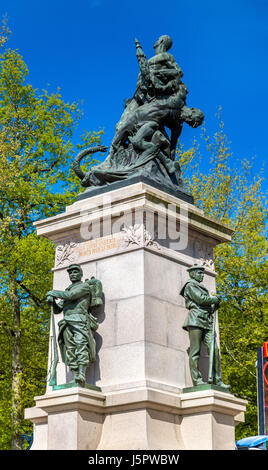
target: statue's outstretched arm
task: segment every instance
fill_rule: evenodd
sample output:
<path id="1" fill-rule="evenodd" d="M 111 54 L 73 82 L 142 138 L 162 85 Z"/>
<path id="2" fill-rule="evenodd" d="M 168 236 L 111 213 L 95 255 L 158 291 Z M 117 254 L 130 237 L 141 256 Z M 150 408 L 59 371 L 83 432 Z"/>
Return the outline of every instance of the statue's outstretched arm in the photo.
<path id="1" fill-rule="evenodd" d="M 90 288 L 88 284 L 83 282 L 82 286 L 80 283 L 78 287 L 74 287 L 70 290 L 63 291 L 57 290 L 53 290 L 48 292 L 47 295 L 49 295 L 55 298 L 59 298 L 65 300 L 75 300 L 87 295 L 90 295 Z"/>

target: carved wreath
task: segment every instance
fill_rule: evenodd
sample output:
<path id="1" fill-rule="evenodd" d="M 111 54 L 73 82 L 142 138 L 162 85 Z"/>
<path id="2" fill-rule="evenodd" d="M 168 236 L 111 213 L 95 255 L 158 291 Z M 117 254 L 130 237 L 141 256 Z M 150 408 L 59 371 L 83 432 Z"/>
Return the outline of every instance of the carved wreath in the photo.
<path id="1" fill-rule="evenodd" d="M 213 248 L 205 245 L 198 240 L 197 239 L 196 246 L 197 254 L 198 256 L 200 265 L 205 266 L 213 270 L 214 270 L 213 252 Z"/>
<path id="2" fill-rule="evenodd" d="M 56 267 L 57 267 L 66 263 L 67 262 L 73 262 L 76 258 L 76 256 L 73 251 L 74 249 L 77 245 L 77 243 L 73 242 L 68 242 L 64 244 L 62 244 L 57 246 L 56 253 Z"/>
<path id="3" fill-rule="evenodd" d="M 124 242 L 127 247 L 134 244 L 140 246 L 152 246 L 160 250 L 160 246 L 155 240 L 148 230 L 146 230 L 143 224 L 136 224 L 133 226 L 127 226 L 129 227 L 123 226 L 122 231 L 124 234 Z"/>

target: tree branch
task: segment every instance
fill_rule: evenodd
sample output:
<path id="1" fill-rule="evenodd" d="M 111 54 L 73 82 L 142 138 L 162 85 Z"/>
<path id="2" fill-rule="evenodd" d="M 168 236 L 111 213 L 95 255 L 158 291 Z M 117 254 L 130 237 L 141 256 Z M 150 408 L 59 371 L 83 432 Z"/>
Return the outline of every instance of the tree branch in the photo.
<path id="1" fill-rule="evenodd" d="M 41 307 L 42 305 L 42 300 L 41 300 L 32 293 L 22 282 L 22 281 L 17 280 L 17 282 L 22 289 L 26 292 L 38 307 Z"/>
<path id="2" fill-rule="evenodd" d="M 7 332 L 12 336 L 14 336 L 15 333 L 14 330 L 9 327 L 5 321 L 0 321 L 0 332 L 1 330 L 1 329 Z"/>

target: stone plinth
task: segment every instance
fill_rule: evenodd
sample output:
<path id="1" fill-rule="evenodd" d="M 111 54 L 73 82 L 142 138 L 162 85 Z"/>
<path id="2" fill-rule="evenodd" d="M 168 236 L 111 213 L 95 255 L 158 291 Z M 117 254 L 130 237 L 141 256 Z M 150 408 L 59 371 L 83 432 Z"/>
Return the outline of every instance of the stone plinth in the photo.
<path id="1" fill-rule="evenodd" d="M 105 396 L 100 393 L 77 387 L 73 388 L 55 391 L 50 394 L 35 398 L 36 404 L 36 408 L 26 409 L 25 414 L 25 418 L 31 420 L 34 424 L 34 441 L 31 450 L 71 450 L 96 449 L 102 433 L 103 417 L 102 409 L 105 401 Z"/>
<path id="2" fill-rule="evenodd" d="M 210 390 L 202 390 L 181 394 L 181 410 L 183 417 L 181 428 L 181 432 L 184 437 L 184 442 L 187 449 L 194 450 L 235 450 L 235 427 L 239 422 L 243 422 L 246 402 L 233 396 L 232 394 L 221 392 L 212 386 Z"/>
<path id="3" fill-rule="evenodd" d="M 45 396 L 36 398 L 36 407 L 27 411 L 27 417 L 35 423 L 34 448 L 56 448 L 103 449 L 187 449 L 197 445 L 202 448 L 233 448 L 235 417 L 245 410 L 245 403 L 228 394 L 228 398 L 216 398 L 225 403 L 218 412 L 212 404 L 203 414 L 204 406 L 201 396 L 200 411 L 195 407 L 188 409 L 191 394 L 181 393 L 183 388 L 192 386 L 188 364 L 189 335 L 182 328 L 187 312 L 179 290 L 188 278 L 187 268 L 195 262 L 201 262 L 205 267 L 204 285 L 211 291 L 215 291 L 215 273 L 213 265 L 213 248 L 219 243 L 231 241 L 232 229 L 204 216 L 201 210 L 190 204 L 144 183 L 139 183 L 107 193 L 77 201 L 62 214 L 36 223 L 37 233 L 54 241 L 56 245 L 56 252 L 54 272 L 54 289 L 64 289 L 70 284 L 66 268 L 73 261 L 80 263 L 84 273 L 84 279 L 94 276 L 102 281 L 104 296 L 103 309 L 95 312 L 99 322 L 99 327 L 95 335 L 97 350 L 97 361 L 87 370 L 87 382 L 102 390 L 70 389 L 54 390 L 48 384 Z M 208 439 L 199 446 L 196 441 L 186 437 L 192 415 L 203 420 L 209 415 L 211 419 L 206 422 L 212 433 L 224 430 L 224 438 Z M 70 373 L 63 363 L 59 363 L 57 370 L 57 385 L 64 384 L 72 379 Z M 66 426 L 74 430 L 64 444 L 56 439 L 61 429 L 63 434 Z M 209 357 L 203 352 L 201 364 L 206 379 Z M 212 401 L 220 391 L 205 391 Z M 227 420 L 225 426 L 215 426 L 219 415 L 221 421 Z M 48 367 L 51 367 L 52 353 L 50 349 Z M 56 322 L 63 317 L 57 314 Z M 228 411 L 229 404 L 233 412 Z"/>
<path id="4" fill-rule="evenodd" d="M 34 442 L 31 450 L 135 450 L 139 449 L 148 450 L 231 450 L 235 449 L 235 438 L 234 433 L 235 425 L 242 421 L 245 408 L 245 401 L 237 398 L 230 394 L 217 391 L 213 389 L 189 393 L 172 393 L 168 391 L 162 391 L 148 387 L 119 391 L 105 394 L 82 388 L 73 388 L 55 391 L 36 398 L 36 407 L 25 410 L 25 418 L 31 420 L 34 424 Z"/>

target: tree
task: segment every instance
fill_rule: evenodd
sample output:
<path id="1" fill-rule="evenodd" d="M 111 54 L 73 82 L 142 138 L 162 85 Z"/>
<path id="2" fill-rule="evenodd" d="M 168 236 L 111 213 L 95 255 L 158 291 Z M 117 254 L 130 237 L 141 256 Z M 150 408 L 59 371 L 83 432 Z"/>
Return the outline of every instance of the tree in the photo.
<path id="1" fill-rule="evenodd" d="M 194 197 L 196 205 L 203 209 L 205 213 L 223 223 L 232 225 L 235 230 L 231 243 L 218 245 L 214 251 L 217 280 L 217 292 L 223 296 L 219 312 L 220 335 L 223 376 L 225 383 L 230 383 L 233 393 L 248 400 L 248 404 L 245 423 L 237 427 L 237 438 L 257 434 L 257 408 L 256 369 L 257 349 L 267 338 L 268 317 L 267 298 L 267 244 L 266 231 L 267 209 L 262 186 L 262 173 L 260 169 L 257 175 L 252 174 L 254 161 L 250 163 L 246 160 L 235 161 L 230 149 L 220 114 L 219 115 L 219 129 L 211 139 L 203 128 L 203 137 L 206 147 L 201 151 L 196 143 L 186 152 L 181 146 L 178 150 L 178 156 L 184 177 Z M 201 168 L 204 162 L 210 162 L 204 169 Z"/>
<path id="2" fill-rule="evenodd" d="M 0 423 L 2 430 L 0 441 L 2 448 L 21 449 L 21 434 L 29 431 L 30 425 L 23 420 L 24 407 L 32 405 L 34 396 L 43 392 L 46 384 L 49 317 L 49 310 L 45 300 L 45 294 L 52 286 L 52 269 L 54 258 L 54 248 L 52 242 L 36 237 L 33 225 L 34 221 L 54 215 L 62 211 L 66 205 L 73 201 L 80 188 L 78 180 L 70 170 L 70 162 L 75 150 L 71 142 L 75 127 L 81 114 L 76 103 L 65 103 L 59 91 L 50 94 L 46 91 L 40 92 L 27 83 L 28 68 L 17 51 L 5 50 L 0 57 L 0 233 L 2 242 L 0 248 L 0 361 L 0 406 L 1 414 Z M 102 131 L 90 133 L 85 131 L 78 148 L 92 145 L 100 142 Z"/>

